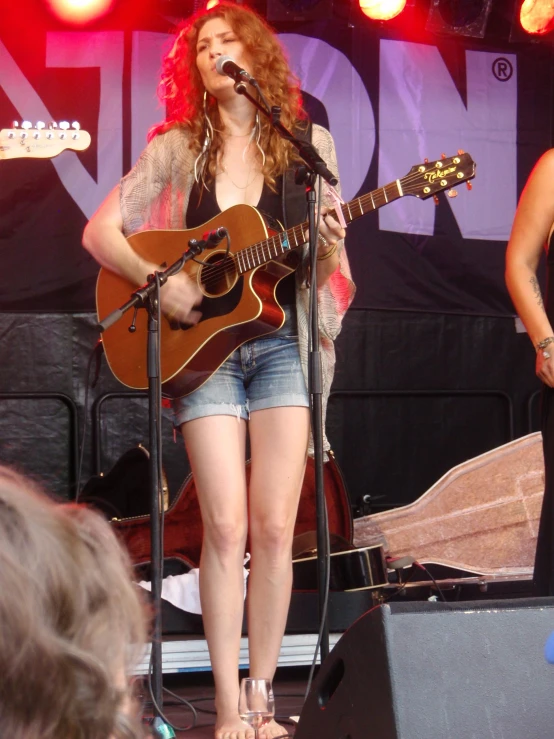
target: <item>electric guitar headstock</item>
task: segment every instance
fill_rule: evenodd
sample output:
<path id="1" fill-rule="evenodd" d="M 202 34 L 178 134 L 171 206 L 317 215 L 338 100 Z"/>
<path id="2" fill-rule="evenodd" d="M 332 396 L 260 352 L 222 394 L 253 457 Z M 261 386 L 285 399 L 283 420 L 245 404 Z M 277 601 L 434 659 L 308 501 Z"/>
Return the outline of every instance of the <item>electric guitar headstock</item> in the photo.
<path id="1" fill-rule="evenodd" d="M 421 199 L 425 199 L 434 196 L 437 203 L 437 193 L 447 190 L 450 197 L 456 197 L 457 191 L 452 188 L 466 181 L 468 189 L 472 189 L 469 180 L 474 179 L 476 172 L 476 165 L 471 156 L 460 150 L 456 156 L 447 158 L 443 155 L 441 159 L 430 162 L 426 159 L 424 163 L 412 167 L 409 173 L 399 181 L 404 195 L 413 195 Z"/>
<path id="2" fill-rule="evenodd" d="M 34 128 L 29 121 L 23 121 L 20 125 L 16 121 L 11 129 L 1 129 L 0 134 L 0 159 L 35 158 L 52 158 L 66 150 L 83 151 L 90 146 L 91 138 L 89 133 L 81 129 L 78 122 L 74 122 L 70 125 L 66 120 L 59 123 L 50 123 L 47 127 L 44 122 L 39 121 Z"/>

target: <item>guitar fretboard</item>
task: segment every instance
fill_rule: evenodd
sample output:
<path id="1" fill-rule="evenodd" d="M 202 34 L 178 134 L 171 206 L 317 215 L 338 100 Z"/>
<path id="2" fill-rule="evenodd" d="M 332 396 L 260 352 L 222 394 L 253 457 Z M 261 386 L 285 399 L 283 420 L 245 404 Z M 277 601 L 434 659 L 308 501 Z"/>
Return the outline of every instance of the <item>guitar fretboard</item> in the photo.
<path id="1" fill-rule="evenodd" d="M 309 229 L 307 221 L 239 251 L 235 255 L 239 273 L 243 274 L 289 252 L 290 251 L 306 244 L 305 232 Z M 397 180 L 362 196 L 340 205 L 344 219 L 347 224 L 358 218 L 387 204 L 403 195 L 401 180 Z M 336 210 L 332 211 L 336 218 Z"/>

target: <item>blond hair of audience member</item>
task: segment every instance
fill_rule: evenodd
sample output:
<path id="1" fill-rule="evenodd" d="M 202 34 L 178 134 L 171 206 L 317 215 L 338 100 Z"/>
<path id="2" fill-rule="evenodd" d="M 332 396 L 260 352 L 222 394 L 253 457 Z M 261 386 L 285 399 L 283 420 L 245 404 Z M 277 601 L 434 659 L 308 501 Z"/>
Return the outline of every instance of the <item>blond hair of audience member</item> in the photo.
<path id="1" fill-rule="evenodd" d="M 0 733 L 10 739 L 124 739 L 143 736 L 138 717 L 133 709 L 129 685 L 125 675 L 129 673 L 145 640 L 145 611 L 130 575 L 130 564 L 108 523 L 97 514 L 82 506 L 54 504 L 36 485 L 12 470 L 0 467 Z"/>

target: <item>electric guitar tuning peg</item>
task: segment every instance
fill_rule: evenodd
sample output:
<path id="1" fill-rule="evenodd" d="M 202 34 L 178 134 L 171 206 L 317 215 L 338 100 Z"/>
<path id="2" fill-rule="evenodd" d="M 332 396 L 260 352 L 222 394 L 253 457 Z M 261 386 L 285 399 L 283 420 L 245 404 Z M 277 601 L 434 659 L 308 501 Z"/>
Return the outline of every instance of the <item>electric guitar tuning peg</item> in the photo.
<path id="1" fill-rule="evenodd" d="M 438 207 L 440 200 L 439 202 L 439 198 L 437 194 L 434 194 L 433 197 L 434 202 Z"/>
<path id="2" fill-rule="evenodd" d="M 15 129 L 19 127 L 19 122 L 17 121 L 13 121 L 12 125 L 13 126 L 11 127 Z"/>
<path id="3" fill-rule="evenodd" d="M 470 191 L 471 191 L 473 187 L 471 182 L 469 181 L 467 181 L 466 184 L 467 190 Z"/>
<path id="4" fill-rule="evenodd" d="M 71 125 L 73 129 L 78 130 L 80 130 L 80 123 L 76 121 L 73 121 Z"/>

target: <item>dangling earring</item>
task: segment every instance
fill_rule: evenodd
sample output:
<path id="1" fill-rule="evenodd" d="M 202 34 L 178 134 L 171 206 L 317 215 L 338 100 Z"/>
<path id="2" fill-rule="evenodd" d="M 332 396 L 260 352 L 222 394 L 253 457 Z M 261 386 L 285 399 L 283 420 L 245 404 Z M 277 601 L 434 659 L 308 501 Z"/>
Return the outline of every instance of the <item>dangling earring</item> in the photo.
<path id="1" fill-rule="evenodd" d="M 265 154 L 260 144 L 261 136 L 261 127 L 259 111 L 256 111 L 255 121 L 249 141 L 249 144 L 255 140 L 256 146 L 260 152 L 262 157 L 262 168 L 265 164 L 266 159 Z M 244 154 L 243 157 L 244 160 Z"/>
<path id="2" fill-rule="evenodd" d="M 204 175 L 210 148 L 214 133 L 212 124 L 208 114 L 207 105 L 207 92 L 205 89 L 203 98 L 204 120 L 204 141 L 200 152 L 194 163 L 194 176 L 197 183 L 202 179 L 202 185 L 207 188 L 204 179 Z"/>

